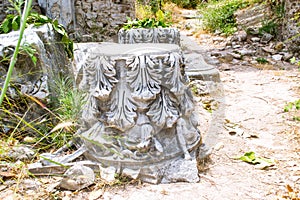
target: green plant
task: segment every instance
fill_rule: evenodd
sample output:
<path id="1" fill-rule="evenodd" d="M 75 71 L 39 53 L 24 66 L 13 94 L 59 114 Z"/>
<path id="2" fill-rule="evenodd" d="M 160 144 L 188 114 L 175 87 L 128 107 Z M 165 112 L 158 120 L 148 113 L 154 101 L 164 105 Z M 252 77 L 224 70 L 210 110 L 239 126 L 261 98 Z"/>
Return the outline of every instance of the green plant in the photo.
<path id="1" fill-rule="evenodd" d="M 199 4 L 203 2 L 202 0 L 168 0 L 173 3 L 174 3 L 178 6 L 182 8 L 191 9 L 191 8 L 195 9 Z"/>
<path id="2" fill-rule="evenodd" d="M 9 67 L 6 78 L 4 84 L 4 85 L 1 91 L 0 100 L 0 107 L 2 103 L 6 93 L 14 67 L 17 61 L 17 57 L 23 36 L 24 31 L 26 27 L 26 22 L 31 8 L 32 0 L 29 0 L 25 2 L 25 4 L 23 14 L 21 18 L 20 27 L 20 32 L 16 47 L 15 48 L 11 61 Z"/>
<path id="3" fill-rule="evenodd" d="M 234 12 L 239 9 L 247 7 L 249 5 L 249 1 L 245 0 L 221 0 L 219 1 L 209 1 L 209 2 L 198 7 L 199 11 L 203 16 L 203 23 L 204 29 L 213 32 L 218 30 L 228 35 L 231 34 L 236 31 L 236 23 L 234 15 Z"/>
<path id="4" fill-rule="evenodd" d="M 152 18 L 153 16 L 153 14 L 151 10 L 151 6 L 147 5 L 144 5 L 138 2 L 136 4 L 136 16 L 134 16 L 138 19 Z"/>
<path id="5" fill-rule="evenodd" d="M 262 35 L 265 33 L 270 33 L 268 34 L 275 35 L 276 37 L 278 30 L 278 25 L 276 21 L 274 20 L 266 20 L 262 22 L 262 27 L 259 28 L 259 34 Z"/>
<path id="6" fill-rule="evenodd" d="M 287 103 L 284 108 L 284 112 L 288 112 L 294 109 L 299 110 L 300 110 L 300 99 L 296 100 L 297 101 Z"/>
<path id="7" fill-rule="evenodd" d="M 268 63 L 268 60 L 264 58 L 260 57 L 259 57 L 255 59 L 257 60 L 256 61 L 260 64 L 264 64 Z"/>
<path id="8" fill-rule="evenodd" d="M 300 69 L 300 61 L 296 61 L 296 59 L 297 58 L 293 57 L 290 59 L 290 63 L 293 64 L 297 64 L 295 65 L 299 66 L 299 71 Z"/>
<path id="9" fill-rule="evenodd" d="M 43 144 L 44 148 L 53 147 L 58 148 L 64 145 L 72 139 L 76 130 L 81 113 L 82 109 L 86 102 L 85 94 L 74 87 L 74 81 L 69 78 L 61 78 L 54 80 L 53 90 L 54 89 L 53 93 L 56 93 L 55 98 L 51 99 L 50 109 L 46 108 L 43 104 L 36 99 L 34 101 L 47 110 L 48 114 L 48 118 L 47 123 L 44 123 L 38 126 L 48 134 L 43 134 L 38 140 Z"/>
<path id="10" fill-rule="evenodd" d="M 137 20 L 139 19 L 132 20 L 129 18 L 128 17 L 128 21 L 124 24 L 123 29 L 128 30 L 134 28 L 154 28 L 163 27 L 163 28 L 172 26 L 171 25 L 171 24 L 166 16 L 168 14 L 164 14 L 163 11 L 159 10 L 156 14 L 156 18 L 148 18 Z"/>
<path id="11" fill-rule="evenodd" d="M 24 25 L 26 29 L 29 25 L 33 25 L 35 27 L 41 26 L 42 25 L 47 24 L 51 25 L 54 30 L 59 34 L 61 35 L 61 41 L 64 45 L 65 46 L 65 50 L 70 58 L 74 57 L 73 56 L 73 41 L 69 39 L 67 32 L 61 24 L 59 24 L 57 20 L 53 20 L 47 17 L 48 16 L 41 15 L 37 13 L 31 12 L 29 12 L 27 18 L 26 17 L 26 22 Z M 12 31 L 16 31 L 20 29 L 21 22 L 20 17 L 19 15 L 8 14 L 0 26 L 0 34 L 3 33 L 8 33 Z"/>
<path id="12" fill-rule="evenodd" d="M 54 91 L 57 95 L 58 96 L 53 99 L 52 100 L 52 104 L 58 109 L 55 109 L 55 113 L 57 113 L 59 117 L 62 121 L 71 121 L 75 123 L 78 121 L 81 115 L 81 110 L 85 103 L 85 93 L 82 92 L 75 88 L 74 87 L 74 81 L 67 77 L 65 78 L 61 78 L 54 81 Z"/>
<path id="13" fill-rule="evenodd" d="M 294 102 L 288 102 L 284 107 L 284 112 L 291 112 L 296 116 L 293 116 L 293 120 L 296 121 L 300 121 L 300 120 L 299 111 L 298 113 L 297 115 L 297 110 L 298 112 L 300 109 L 300 99 L 297 99 L 299 100 L 295 100 Z"/>

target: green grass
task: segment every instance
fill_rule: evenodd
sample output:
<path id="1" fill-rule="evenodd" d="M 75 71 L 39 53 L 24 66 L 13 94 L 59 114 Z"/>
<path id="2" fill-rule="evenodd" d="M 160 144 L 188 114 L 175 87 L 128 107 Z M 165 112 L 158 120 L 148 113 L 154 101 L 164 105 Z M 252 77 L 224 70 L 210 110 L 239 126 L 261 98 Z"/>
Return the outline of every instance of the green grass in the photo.
<path id="1" fill-rule="evenodd" d="M 220 31 L 225 34 L 228 35 L 233 34 L 236 30 L 236 22 L 234 16 L 234 12 L 238 10 L 239 9 L 244 8 L 250 5 L 251 2 L 248 0 L 224 0 L 216 1 L 212 0 L 198 6 L 199 11 L 203 16 L 203 23 L 204 29 L 209 31 L 211 32 Z"/>

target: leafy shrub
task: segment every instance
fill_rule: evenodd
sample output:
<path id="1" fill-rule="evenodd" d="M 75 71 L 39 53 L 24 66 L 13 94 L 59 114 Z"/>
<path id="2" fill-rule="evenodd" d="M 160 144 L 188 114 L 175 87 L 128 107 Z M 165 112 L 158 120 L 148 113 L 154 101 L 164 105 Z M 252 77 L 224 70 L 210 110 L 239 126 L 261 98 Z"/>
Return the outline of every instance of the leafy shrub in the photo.
<path id="1" fill-rule="evenodd" d="M 170 2 L 174 3 L 178 6 L 184 8 L 195 8 L 203 1 L 201 0 L 170 0 Z"/>
<path id="2" fill-rule="evenodd" d="M 72 40 L 70 40 L 66 31 L 63 26 L 59 24 L 57 20 L 53 20 L 49 18 L 46 16 L 31 12 L 28 16 L 27 19 L 26 27 L 27 27 L 32 24 L 37 27 L 45 24 L 49 23 L 57 33 L 61 35 L 61 42 L 65 45 L 65 49 L 69 57 L 72 58 L 73 56 L 73 44 Z M 0 26 L 0 34 L 4 33 L 8 33 L 12 31 L 15 31 L 20 29 L 20 23 L 21 19 L 20 15 L 18 15 L 8 14 Z"/>
<path id="3" fill-rule="evenodd" d="M 172 26 L 168 19 L 169 18 L 165 16 L 169 15 L 162 12 L 164 11 L 159 10 L 156 14 L 156 17 L 154 18 L 148 18 L 131 20 L 129 17 L 128 20 L 124 25 L 123 28 L 126 30 L 134 28 L 156 28 L 160 27 L 164 28 Z"/>
<path id="4" fill-rule="evenodd" d="M 143 5 L 143 4 L 137 2 L 136 5 L 136 18 L 138 19 L 142 19 L 154 17 L 152 16 L 154 15 L 151 10 L 151 6 L 147 5 Z"/>
<path id="5" fill-rule="evenodd" d="M 213 32 L 217 30 L 218 30 L 226 34 L 232 34 L 236 29 L 236 23 L 234 15 L 234 12 L 239 9 L 247 7 L 249 5 L 249 1 L 245 0 L 221 0 L 219 1 L 210 1 L 206 4 L 202 4 L 198 7 L 199 11 L 203 16 L 203 21 L 204 29 Z"/>

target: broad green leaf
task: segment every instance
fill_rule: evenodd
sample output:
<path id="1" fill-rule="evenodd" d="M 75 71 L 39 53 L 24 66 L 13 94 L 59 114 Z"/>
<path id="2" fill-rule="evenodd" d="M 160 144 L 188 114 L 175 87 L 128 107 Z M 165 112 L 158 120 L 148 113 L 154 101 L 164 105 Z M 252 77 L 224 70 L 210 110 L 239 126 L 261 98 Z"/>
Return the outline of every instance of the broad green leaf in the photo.
<path id="1" fill-rule="evenodd" d="M 162 10 L 158 10 L 156 13 L 156 17 L 158 21 L 162 21 L 163 23 L 164 20 L 164 16 L 165 18 L 164 13 Z"/>
<path id="2" fill-rule="evenodd" d="M 242 156 L 238 158 L 238 159 L 251 164 L 257 165 L 256 168 L 263 169 L 267 168 L 268 167 L 273 166 L 275 162 L 273 159 L 269 159 L 261 157 L 256 157 L 254 152 L 251 151 L 246 153 Z"/>
<path id="3" fill-rule="evenodd" d="M 253 152 L 248 152 L 244 154 L 244 155 L 239 158 L 241 160 L 247 162 L 255 164 L 252 162 L 254 161 L 256 157 L 255 158 L 255 153 Z"/>
<path id="4" fill-rule="evenodd" d="M 20 23 L 20 18 L 21 17 L 17 16 L 13 18 L 12 23 L 12 29 L 15 31 L 19 29 Z"/>
<path id="5" fill-rule="evenodd" d="M 3 33 L 7 33 L 10 32 L 11 28 L 10 27 L 11 23 L 11 19 L 7 18 L 3 21 L 3 22 L 0 27 L 3 32 Z"/>

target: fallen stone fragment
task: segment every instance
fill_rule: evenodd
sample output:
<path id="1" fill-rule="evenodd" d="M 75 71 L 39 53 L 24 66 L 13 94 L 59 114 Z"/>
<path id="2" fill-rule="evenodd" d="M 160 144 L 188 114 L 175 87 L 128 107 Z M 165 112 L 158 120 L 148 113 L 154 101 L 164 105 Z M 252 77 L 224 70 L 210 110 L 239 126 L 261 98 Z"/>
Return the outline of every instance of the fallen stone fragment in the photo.
<path id="1" fill-rule="evenodd" d="M 1 155 L 0 157 L 5 157 L 14 160 L 19 160 L 21 161 L 33 159 L 34 155 L 35 154 L 33 150 L 28 147 L 24 146 L 15 146 L 6 154 Z"/>
<path id="2" fill-rule="evenodd" d="M 93 170 L 91 168 L 81 165 L 77 165 L 68 169 L 64 174 L 65 178 L 62 179 L 59 185 L 59 187 L 64 189 L 71 190 L 80 190 L 89 186 L 94 183 L 95 179 L 95 175 Z"/>
<path id="3" fill-rule="evenodd" d="M 166 171 L 164 178 L 161 183 L 180 182 L 186 182 L 195 183 L 199 181 L 200 180 L 198 174 L 197 163 L 195 159 L 191 160 L 179 159 L 177 160 L 172 162 L 169 167 Z"/>
<path id="4" fill-rule="evenodd" d="M 136 170 L 131 169 L 127 168 L 125 168 L 124 170 L 123 168 L 122 174 L 125 176 L 129 177 L 133 179 L 137 179 L 139 175 L 140 171 L 140 169 Z"/>
<path id="5" fill-rule="evenodd" d="M 111 167 L 113 166 L 109 167 L 106 167 L 108 168 L 102 167 L 100 167 L 100 174 L 101 178 L 108 182 L 113 182 L 115 179 L 115 175 L 116 171 L 115 167 Z"/>

